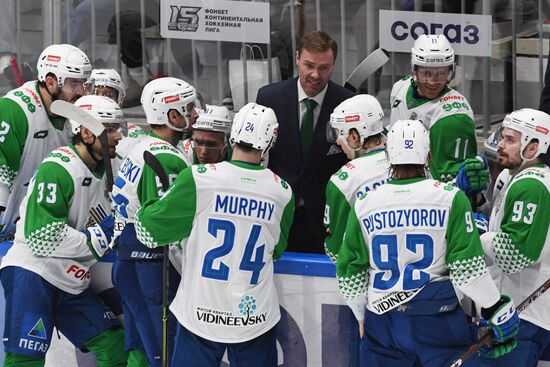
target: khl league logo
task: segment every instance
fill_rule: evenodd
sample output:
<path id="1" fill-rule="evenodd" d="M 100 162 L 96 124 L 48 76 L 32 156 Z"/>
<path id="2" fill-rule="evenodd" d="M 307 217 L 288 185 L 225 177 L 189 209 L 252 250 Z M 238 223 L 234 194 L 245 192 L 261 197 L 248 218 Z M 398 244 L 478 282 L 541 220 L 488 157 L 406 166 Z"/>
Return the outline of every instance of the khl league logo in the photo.
<path id="1" fill-rule="evenodd" d="M 170 5 L 171 11 L 170 19 L 168 25 L 168 30 L 174 31 L 191 32 L 196 32 L 198 28 L 199 24 L 199 17 L 197 13 L 202 8 L 200 7 L 182 6 Z"/>

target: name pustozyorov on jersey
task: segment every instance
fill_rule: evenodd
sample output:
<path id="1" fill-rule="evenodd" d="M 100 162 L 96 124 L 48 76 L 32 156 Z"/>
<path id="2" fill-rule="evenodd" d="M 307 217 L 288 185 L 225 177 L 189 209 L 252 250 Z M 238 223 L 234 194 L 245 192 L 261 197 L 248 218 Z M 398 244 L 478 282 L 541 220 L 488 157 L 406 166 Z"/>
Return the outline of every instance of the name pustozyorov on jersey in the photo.
<path id="1" fill-rule="evenodd" d="M 467 158 L 475 157 L 477 150 L 475 132 L 475 127 L 473 111 L 467 99 L 458 92 L 450 88 L 446 87 L 439 97 L 431 100 L 420 96 L 415 96 L 410 76 L 395 83 L 390 94 L 391 113 L 390 124 L 398 120 L 421 120 L 429 132 L 431 153 L 430 172 L 433 178 L 445 182 L 450 182 L 456 177 L 463 161 Z"/>
<path id="2" fill-rule="evenodd" d="M 290 186 L 271 171 L 262 167 L 239 162 L 224 162 L 216 164 L 192 166 L 181 173 L 169 191 L 155 204 L 146 206 L 138 214 L 136 220 L 136 231 L 139 239 L 148 246 L 154 247 L 187 239 L 183 249 L 182 279 L 175 298 L 170 308 L 180 323 L 196 335 L 216 342 L 233 343 L 248 341 L 270 330 L 280 319 L 279 303 L 273 277 L 273 258 L 278 258 L 286 248 L 289 229 L 293 218 L 294 200 Z"/>
<path id="3" fill-rule="evenodd" d="M 496 190 L 500 188 L 495 186 L 495 193 L 501 193 L 495 197 L 488 232 L 481 236 L 485 251 L 494 262 L 490 269 L 492 274 L 500 288 L 501 292 L 511 296 L 516 304 L 520 303 L 541 285 L 550 278 L 550 210 L 550 169 L 546 166 L 541 164 L 523 170 L 515 176 L 510 176 L 509 171 L 505 169 L 496 180 L 496 185 L 502 185 L 501 192 Z M 519 317 L 550 331 L 550 293 L 546 292 L 542 295 L 521 313 Z"/>
<path id="4" fill-rule="evenodd" d="M 324 220 L 324 224 L 328 231 L 328 235 L 325 241 L 325 251 L 332 261 L 336 261 L 337 257 L 343 238 L 349 212 L 358 198 L 388 181 L 389 164 L 383 149 L 379 149 L 368 153 L 345 164 L 340 170 L 333 174 L 327 185 L 326 192 L 326 202 Z"/>
<path id="5" fill-rule="evenodd" d="M 389 182 L 358 200 L 349 216 L 343 247 L 338 255 L 337 272 L 340 291 L 348 303 L 359 299 L 367 287 L 367 309 L 377 314 L 382 314 L 408 302 L 428 283 L 450 279 L 455 287 L 484 307 L 490 307 L 500 296 L 486 268 L 481 245 L 468 200 L 463 193 L 454 187 L 431 179 L 409 179 Z"/>
<path id="6" fill-rule="evenodd" d="M 0 182 L 10 188 L 10 194 L 5 211 L 2 218 L 3 230 L 4 234 L 12 234 L 15 230 L 15 222 L 19 215 L 20 204 L 26 192 L 31 178 L 42 160 L 53 150 L 70 142 L 70 131 L 69 124 L 65 122 L 65 118 L 54 118 L 48 116 L 39 92 L 37 81 L 29 81 L 22 86 L 7 93 L 0 101 Z"/>
<path id="7" fill-rule="evenodd" d="M 130 152 L 118 170 L 118 176 L 115 180 L 112 193 L 115 211 L 115 237 L 120 236 L 118 254 L 121 260 L 145 258 L 153 259 L 162 255 L 161 249 L 151 250 L 135 239 L 133 224 L 135 215 L 144 203 L 163 194 L 162 184 L 152 168 L 145 164 L 143 156 L 144 151 L 148 151 L 157 157 L 168 177 L 170 182 L 174 181 L 178 174 L 187 167 L 182 153 L 162 138 L 152 132 L 140 140 Z M 128 224 L 128 230 L 123 232 Z"/>
<path id="8" fill-rule="evenodd" d="M 87 240 L 86 236 L 83 232 L 92 212 L 98 213 L 103 217 L 110 214 L 110 204 L 105 195 L 102 177 L 104 173 L 103 167 L 97 170 L 100 177 L 91 172 L 78 155 L 73 145 L 59 148 L 49 154 L 40 166 L 36 174 L 31 180 L 28 191 L 21 204 L 21 218 L 18 222 L 13 246 L 2 260 L 2 268 L 9 266 L 17 266 L 34 272 L 61 290 L 73 294 L 78 294 L 88 287 L 91 275 L 89 268 L 97 262 L 97 255 Z"/>

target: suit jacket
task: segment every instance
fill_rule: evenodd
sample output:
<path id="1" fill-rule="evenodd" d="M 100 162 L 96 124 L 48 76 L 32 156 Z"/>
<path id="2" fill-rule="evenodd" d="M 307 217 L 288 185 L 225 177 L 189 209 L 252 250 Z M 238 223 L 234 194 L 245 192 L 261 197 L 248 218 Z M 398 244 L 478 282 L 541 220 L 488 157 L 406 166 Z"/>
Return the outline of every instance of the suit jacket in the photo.
<path id="1" fill-rule="evenodd" d="M 269 168 L 287 181 L 294 190 L 297 207 L 295 218 L 295 225 L 301 213 L 306 219 L 305 225 L 300 222 L 300 228 L 292 227 L 289 242 L 289 250 L 324 253 L 324 247 L 325 229 L 323 223 L 323 219 L 325 203 L 325 189 L 330 176 L 339 169 L 347 162 L 346 156 L 337 145 L 326 142 L 326 130 L 330 115 L 336 106 L 346 99 L 354 96 L 352 92 L 330 81 L 315 127 L 313 139 L 308 157 L 302 158 L 299 124 L 299 113 L 297 83 L 297 77 L 263 87 L 258 92 L 256 103 L 272 108 L 275 111 L 279 125 L 279 134 L 275 145 L 269 153 Z M 301 231 L 305 234 L 312 235 L 307 240 L 313 243 L 293 243 L 293 239 L 305 237 L 293 235 L 293 231 Z M 305 206 L 298 207 L 302 199 Z"/>

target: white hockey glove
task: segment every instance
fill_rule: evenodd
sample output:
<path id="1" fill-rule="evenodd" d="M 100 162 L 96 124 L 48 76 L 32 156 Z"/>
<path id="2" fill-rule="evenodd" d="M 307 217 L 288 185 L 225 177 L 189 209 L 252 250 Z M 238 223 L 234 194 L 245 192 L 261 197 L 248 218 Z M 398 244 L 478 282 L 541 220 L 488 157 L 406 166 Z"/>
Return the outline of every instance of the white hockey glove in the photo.
<path id="1" fill-rule="evenodd" d="M 0 183 L 0 212 L 2 212 L 6 209 L 8 200 L 10 195 L 10 191 L 8 186 L 2 183 Z"/>
<path id="2" fill-rule="evenodd" d="M 91 249 L 94 256 L 99 259 L 109 250 L 109 244 L 113 235 L 114 231 L 114 219 L 112 215 L 108 215 L 100 222 L 89 227 L 84 230 L 83 232 L 86 236 Z"/>
<path id="3" fill-rule="evenodd" d="M 363 293 L 353 300 L 346 300 L 346 302 L 351 309 L 354 315 L 358 321 L 362 323 L 363 322 L 366 309 L 367 301 L 367 296 L 365 291 L 364 293 Z"/>

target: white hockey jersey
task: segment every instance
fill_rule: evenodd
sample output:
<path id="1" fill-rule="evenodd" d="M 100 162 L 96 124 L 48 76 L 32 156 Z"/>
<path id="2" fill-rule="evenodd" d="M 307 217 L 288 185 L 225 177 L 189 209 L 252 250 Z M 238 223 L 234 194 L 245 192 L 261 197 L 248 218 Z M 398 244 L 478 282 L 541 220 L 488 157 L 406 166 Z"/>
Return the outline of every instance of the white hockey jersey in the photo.
<path id="1" fill-rule="evenodd" d="M 86 236 L 83 232 L 90 216 L 90 212 L 96 211 L 104 217 L 110 213 L 110 204 L 105 195 L 103 181 L 104 171 L 99 178 L 88 169 L 76 152 L 74 146 L 66 146 L 57 149 L 50 153 L 40 166 L 36 174 L 30 182 L 28 191 L 21 204 L 21 218 L 18 222 L 14 243 L 2 261 L 1 267 L 17 266 L 34 272 L 61 290 L 73 294 L 79 294 L 88 287 L 91 275 L 90 268 L 97 260 L 90 249 Z"/>

